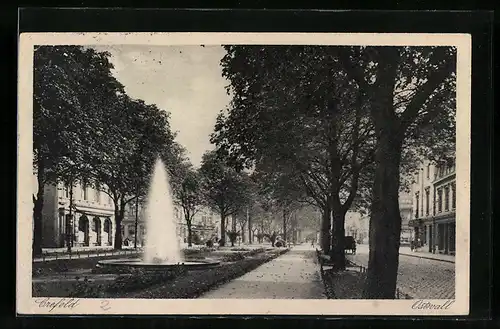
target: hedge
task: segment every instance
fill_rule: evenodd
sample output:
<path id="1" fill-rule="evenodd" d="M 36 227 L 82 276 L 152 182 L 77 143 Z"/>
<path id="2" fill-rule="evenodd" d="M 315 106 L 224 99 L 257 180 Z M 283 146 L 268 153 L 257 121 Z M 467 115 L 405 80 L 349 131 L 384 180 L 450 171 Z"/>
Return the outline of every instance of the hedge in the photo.
<path id="1" fill-rule="evenodd" d="M 163 288 L 171 291 L 167 297 L 149 297 L 153 298 L 192 298 L 206 291 L 215 285 L 224 283 L 254 269 L 265 262 L 270 260 L 287 251 L 287 249 L 264 254 L 265 249 L 256 249 L 245 253 L 246 258 L 240 253 L 225 256 L 220 266 L 203 270 L 188 272 L 181 266 L 170 271 L 154 272 L 149 272 L 133 268 L 124 268 L 118 271 L 120 275 L 113 281 L 104 281 L 103 283 L 91 282 L 86 276 L 74 282 L 60 282 L 54 287 L 53 283 L 38 282 L 33 284 L 33 296 L 97 298 L 119 298 L 126 297 L 130 298 L 129 294 L 136 298 L 149 298 L 135 296 L 135 294 L 147 294 L 151 291 L 156 295 L 156 290 L 161 283 L 160 290 Z M 95 274 L 117 273 L 118 268 L 109 269 L 105 267 L 98 267 L 91 271 Z M 171 293 L 181 297 L 171 297 Z M 89 261 L 98 261 L 93 259 L 85 259 Z M 99 277 L 93 279 L 99 281 Z"/>

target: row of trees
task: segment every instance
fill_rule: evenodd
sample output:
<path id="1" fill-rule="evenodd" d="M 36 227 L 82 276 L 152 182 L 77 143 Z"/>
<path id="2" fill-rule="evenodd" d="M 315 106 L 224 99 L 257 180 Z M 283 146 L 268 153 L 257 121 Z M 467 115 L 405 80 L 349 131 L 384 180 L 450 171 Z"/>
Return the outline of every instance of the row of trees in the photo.
<path id="1" fill-rule="evenodd" d="M 62 182 L 68 187 L 70 196 L 70 216 L 74 210 L 72 202 L 74 184 L 78 182 L 95 188 L 109 195 L 114 202 L 115 228 L 115 247 L 120 248 L 122 244 L 121 225 L 124 215 L 126 205 L 134 199 L 142 198 L 146 193 L 150 174 L 156 158 L 160 156 L 170 169 L 175 168 L 174 162 L 179 158 L 180 147 L 174 141 L 175 135 L 170 129 L 167 112 L 126 95 L 124 88 L 112 74 L 112 65 L 108 59 L 111 54 L 77 46 L 41 46 L 35 48 L 34 69 L 34 116 L 33 133 L 34 167 L 38 182 L 38 189 L 34 201 L 34 228 L 33 251 L 34 255 L 41 254 L 43 194 L 45 185 Z"/>
<path id="2" fill-rule="evenodd" d="M 261 243 L 265 236 L 272 242 L 278 233 L 285 237 L 292 237 L 287 232 L 287 227 L 293 227 L 296 217 L 292 216 L 296 210 L 300 209 L 303 205 L 291 200 L 281 190 L 282 196 L 278 195 L 278 189 L 271 189 L 273 181 L 259 173 L 250 174 L 245 171 L 240 171 L 228 165 L 228 160 L 215 151 L 208 151 L 203 156 L 200 168 L 196 169 L 188 162 L 187 158 L 180 153 L 181 159 L 172 176 L 172 184 L 177 203 L 183 210 L 188 235 L 187 240 L 189 247 L 192 242 L 192 227 L 194 215 L 203 207 L 207 207 L 220 215 L 220 241 L 223 246 L 226 241 L 226 234 L 233 245 L 238 235 L 245 236 L 244 232 L 248 229 L 247 234 L 250 240 L 255 236 Z M 228 227 L 230 218 L 233 225 Z M 283 221 L 277 221 L 278 216 Z"/>
<path id="3" fill-rule="evenodd" d="M 41 46 L 35 48 L 33 113 L 34 117 L 33 132 L 34 170 L 37 176 L 38 190 L 33 197 L 34 207 L 33 211 L 34 225 L 33 254 L 40 255 L 42 251 L 42 219 L 45 186 L 62 182 L 68 189 L 70 198 L 69 215 L 73 216 L 73 187 L 77 182 L 107 193 L 114 202 L 115 232 L 114 248 L 122 248 L 121 225 L 127 205 L 132 202 L 139 203 L 144 202 L 155 160 L 160 156 L 170 175 L 175 201 L 182 209 L 188 229 L 188 244 L 192 243 L 192 220 L 201 207 L 208 206 L 221 216 L 221 240 L 225 241 L 227 219 L 232 216 L 244 218 L 241 214 L 254 196 L 255 187 L 249 175 L 227 166 L 215 152 L 207 152 L 199 169 L 194 168 L 186 155 L 185 149 L 175 141 L 175 133 L 170 129 L 168 113 L 141 100 L 133 99 L 126 94 L 123 86 L 112 74 L 113 67 L 107 52 L 98 52 L 91 48 L 75 46 Z M 67 244 L 71 248 L 72 238 L 69 234 Z"/>
<path id="4" fill-rule="evenodd" d="M 345 215 L 349 209 L 356 209 L 370 213 L 370 250 L 368 274 L 365 289 L 365 298 L 394 298 L 397 274 L 401 223 L 398 201 L 399 192 L 408 182 L 400 178 L 412 172 L 422 154 L 441 156 L 454 149 L 455 129 L 455 49 L 447 47 L 338 47 L 316 46 L 225 46 L 226 54 L 222 61 L 223 75 L 230 83 L 228 87 L 232 100 L 228 111 L 220 113 L 211 140 L 218 146 L 219 152 L 236 169 L 252 168 L 255 174 L 265 177 L 274 199 L 286 209 L 293 209 L 293 204 L 310 203 L 322 211 L 320 247 L 331 255 L 340 270 L 346 266 L 343 244 Z"/>

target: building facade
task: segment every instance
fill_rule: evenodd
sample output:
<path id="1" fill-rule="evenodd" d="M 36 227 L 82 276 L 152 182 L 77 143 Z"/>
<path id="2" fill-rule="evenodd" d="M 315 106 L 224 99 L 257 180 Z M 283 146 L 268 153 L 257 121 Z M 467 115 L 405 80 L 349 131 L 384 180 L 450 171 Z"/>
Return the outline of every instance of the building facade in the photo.
<path id="1" fill-rule="evenodd" d="M 368 232 L 366 229 L 366 224 L 362 221 L 368 218 L 363 218 L 362 214 L 358 212 L 348 211 L 345 216 L 345 236 L 351 236 L 355 239 L 357 243 L 363 243 L 367 238 Z"/>
<path id="2" fill-rule="evenodd" d="M 47 248 L 58 248 L 67 247 L 68 243 L 75 247 L 113 247 L 115 232 L 114 205 L 112 199 L 100 189 L 96 189 L 84 184 L 75 184 L 73 188 L 72 207 L 70 211 L 70 188 L 62 183 L 56 184 L 47 184 L 44 188 L 44 198 L 42 232 L 42 247 Z M 70 212 L 73 219 L 70 218 Z"/>
<path id="3" fill-rule="evenodd" d="M 401 219 L 402 220 L 401 225 L 401 230 L 400 245 L 409 245 L 413 238 L 413 228 L 409 224 L 412 217 L 413 211 L 412 198 L 410 193 L 406 193 L 402 192 L 399 196 L 399 204 Z"/>
<path id="4" fill-rule="evenodd" d="M 137 246 L 143 246 L 147 238 L 147 228 L 145 222 L 145 208 L 142 203 L 136 204 L 134 200 L 127 205 L 124 218 L 122 222 L 122 232 L 124 245 L 134 245 L 135 241 L 136 224 L 138 229 L 137 242 Z M 191 223 L 192 235 L 192 242 L 197 244 L 206 242 L 206 240 L 219 236 L 219 227 L 217 224 L 217 216 L 213 212 L 206 208 L 201 208 L 194 216 Z M 176 222 L 177 234 L 180 243 L 187 243 L 188 231 L 187 224 L 184 217 L 182 206 L 174 205 L 173 215 Z"/>
<path id="5" fill-rule="evenodd" d="M 116 228 L 114 212 L 114 203 L 111 197 L 105 192 L 106 186 L 93 187 L 87 184 L 73 184 L 72 208 L 70 212 L 70 187 L 61 183 L 57 184 L 47 184 L 44 188 L 44 197 L 42 231 L 42 248 L 60 248 L 67 247 L 69 242 L 72 247 L 97 248 L 114 247 L 115 233 Z M 137 246 L 143 246 L 147 237 L 145 218 L 145 207 L 140 203 L 136 208 L 136 203 L 133 199 L 126 206 L 121 226 L 122 242 L 124 246 L 133 246 L 135 241 L 136 223 L 137 221 Z M 202 243 L 211 238 L 220 237 L 218 221 L 218 216 L 204 207 L 194 217 L 192 221 L 192 231 L 198 241 Z M 181 207 L 175 205 L 174 216 L 177 223 L 177 232 L 180 242 L 187 242 L 187 227 Z M 35 191 L 38 187 L 33 183 Z M 70 213 L 74 220 L 70 220 Z M 37 177 L 33 177 L 34 183 Z"/>
<path id="6" fill-rule="evenodd" d="M 456 202 L 455 159 L 451 159 L 435 163 L 428 160 L 424 160 L 415 176 L 412 188 L 413 200 L 413 215 L 410 224 L 414 230 L 415 239 L 419 239 L 424 249 L 429 252 L 455 255 L 455 216 Z"/>
<path id="7" fill-rule="evenodd" d="M 357 243 L 367 244 L 369 239 L 369 225 L 370 219 L 369 215 L 364 215 L 355 211 L 347 211 L 345 218 L 345 235 L 353 236 Z M 409 224 L 412 217 L 412 203 L 411 194 L 402 192 L 399 195 L 399 204 L 402 223 L 401 234 L 400 241 L 401 245 L 409 245 L 413 235 L 412 231 L 413 231 Z"/>
<path id="8" fill-rule="evenodd" d="M 191 221 L 192 241 L 193 244 L 201 244 L 210 239 L 217 241 L 220 236 L 220 220 L 217 214 L 213 213 L 210 209 L 203 207 L 194 215 Z M 175 217 L 178 223 L 178 236 L 180 236 L 182 242 L 187 243 L 188 235 L 188 229 L 186 221 L 185 221 L 182 208 L 176 206 L 175 210 Z"/>

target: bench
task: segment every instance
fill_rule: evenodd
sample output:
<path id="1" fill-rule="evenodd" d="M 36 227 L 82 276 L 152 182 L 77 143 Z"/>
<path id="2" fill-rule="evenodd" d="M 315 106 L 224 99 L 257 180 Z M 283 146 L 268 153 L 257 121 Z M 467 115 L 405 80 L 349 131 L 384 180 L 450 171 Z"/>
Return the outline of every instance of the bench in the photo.
<path id="1" fill-rule="evenodd" d="M 329 267 L 326 270 L 332 269 L 334 267 L 334 263 L 331 260 L 330 256 L 322 253 L 317 248 L 316 251 L 318 262 L 320 265 L 320 270 L 322 275 L 324 274 L 325 268 L 325 267 Z"/>

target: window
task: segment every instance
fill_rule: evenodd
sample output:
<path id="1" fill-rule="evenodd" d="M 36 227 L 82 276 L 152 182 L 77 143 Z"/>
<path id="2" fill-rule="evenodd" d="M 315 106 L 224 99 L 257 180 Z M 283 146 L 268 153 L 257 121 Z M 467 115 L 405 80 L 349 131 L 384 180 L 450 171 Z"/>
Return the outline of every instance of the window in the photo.
<path id="1" fill-rule="evenodd" d="M 427 173 L 426 178 L 429 179 L 430 177 L 430 162 L 427 166 Z"/>
<path id="2" fill-rule="evenodd" d="M 436 190 L 434 187 L 433 200 L 433 214 L 435 217 L 436 213 Z"/>
<path id="3" fill-rule="evenodd" d="M 456 188 L 455 184 L 452 184 L 451 191 L 452 189 L 452 209 L 455 209 L 456 207 Z"/>
<path id="4" fill-rule="evenodd" d="M 105 218 L 104 227 L 104 232 L 106 233 L 110 233 L 111 226 L 111 222 L 109 218 L 107 218 L 106 220 Z"/>
<path id="5" fill-rule="evenodd" d="M 96 183 L 95 192 L 95 201 L 99 203 L 100 203 L 101 199 L 100 183 Z"/>
<path id="6" fill-rule="evenodd" d="M 64 194 L 66 198 L 69 198 L 69 184 L 65 183 L 64 184 Z"/>
<path id="7" fill-rule="evenodd" d="M 438 189 L 438 212 L 442 212 L 442 194 L 443 190 L 441 189 L 442 188 Z"/>
<path id="8" fill-rule="evenodd" d="M 82 194 L 83 200 L 87 200 L 88 198 L 88 189 L 87 184 L 88 183 L 84 182 L 82 184 Z"/>
<path id="9" fill-rule="evenodd" d="M 419 195 L 417 192 L 416 197 L 416 211 L 415 218 L 419 218 Z"/>
<path id="10" fill-rule="evenodd" d="M 426 205 L 425 207 L 426 211 L 425 212 L 426 216 L 429 216 L 429 212 L 430 196 L 430 191 L 428 187 L 425 192 L 425 201 Z"/>
<path id="11" fill-rule="evenodd" d="M 455 171 L 455 161 L 454 159 L 450 159 L 447 164 L 447 174 L 449 174 Z"/>
<path id="12" fill-rule="evenodd" d="M 445 211 L 449 211 L 449 194 L 450 190 L 448 186 L 447 187 L 446 186 L 444 190 L 445 198 L 445 202 L 444 209 Z"/>
<path id="13" fill-rule="evenodd" d="M 136 208 L 137 202 L 135 199 L 134 202 L 130 203 L 130 208 L 131 212 L 130 210 L 131 214 L 133 214 L 135 217 L 136 213 Z"/>

